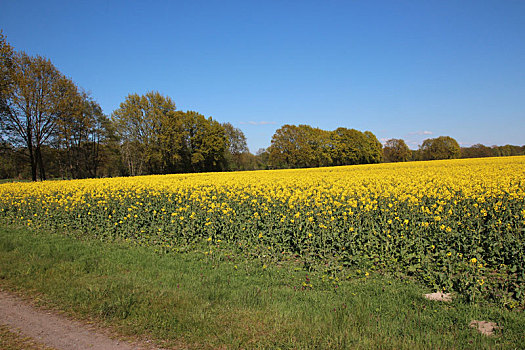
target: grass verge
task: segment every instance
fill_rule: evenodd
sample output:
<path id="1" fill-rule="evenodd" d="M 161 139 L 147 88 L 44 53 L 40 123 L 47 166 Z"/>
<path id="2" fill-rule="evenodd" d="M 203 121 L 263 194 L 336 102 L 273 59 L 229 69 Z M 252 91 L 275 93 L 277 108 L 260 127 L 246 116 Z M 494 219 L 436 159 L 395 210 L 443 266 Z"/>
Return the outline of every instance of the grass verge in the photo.
<path id="1" fill-rule="evenodd" d="M 4 325 L 0 325 L 0 349 L 7 350 L 55 350 L 42 344 L 37 343 L 33 339 L 25 337 L 21 335 L 17 332 L 12 330 L 8 327 Z"/>
<path id="2" fill-rule="evenodd" d="M 66 312 L 77 318 L 95 320 L 123 335 L 153 338 L 165 347 L 206 348 L 352 348 L 413 349 L 442 348 L 525 348 L 523 333 L 525 318 L 523 312 L 505 310 L 488 305 L 471 305 L 457 301 L 442 303 L 425 300 L 421 295 L 429 291 L 414 282 L 374 274 L 336 283 L 317 274 L 311 274 L 291 264 L 266 266 L 254 260 L 249 261 L 236 257 L 212 259 L 197 252 L 160 255 L 148 248 L 73 238 L 42 231 L 32 231 L 25 228 L 1 227 L 0 232 L 0 284 L 2 288 L 39 296 L 40 303 Z M 471 320 L 484 320 L 496 322 L 503 327 L 495 336 L 485 337 L 469 327 Z"/>

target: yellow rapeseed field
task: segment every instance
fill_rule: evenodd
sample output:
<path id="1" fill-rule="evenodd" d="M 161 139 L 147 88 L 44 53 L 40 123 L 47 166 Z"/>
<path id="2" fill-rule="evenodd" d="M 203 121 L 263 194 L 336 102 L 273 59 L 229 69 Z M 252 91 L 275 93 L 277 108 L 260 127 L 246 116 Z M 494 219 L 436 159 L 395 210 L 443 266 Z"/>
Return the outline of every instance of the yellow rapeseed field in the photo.
<path id="1" fill-rule="evenodd" d="M 0 217 L 7 221 L 34 227 L 59 228 L 109 240 L 118 239 L 156 247 L 165 252 L 204 246 L 214 247 L 219 243 L 277 259 L 286 254 L 293 254 L 310 266 L 318 265 L 334 271 L 345 271 L 349 269 L 395 271 L 411 275 L 437 289 L 451 289 L 470 297 L 481 294 L 511 307 L 523 305 L 525 289 L 525 157 L 511 157 L 370 165 L 307 169 L 223 173 L 183 174 L 123 178 L 56 181 L 37 183 L 11 183 L 0 185 Z"/>

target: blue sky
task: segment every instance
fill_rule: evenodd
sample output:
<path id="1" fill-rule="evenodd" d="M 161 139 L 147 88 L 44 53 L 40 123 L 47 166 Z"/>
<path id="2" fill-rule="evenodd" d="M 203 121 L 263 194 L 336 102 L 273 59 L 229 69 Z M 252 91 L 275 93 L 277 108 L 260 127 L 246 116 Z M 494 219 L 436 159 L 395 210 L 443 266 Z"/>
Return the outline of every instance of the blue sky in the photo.
<path id="1" fill-rule="evenodd" d="M 488 145 L 525 144 L 525 0 L 429 1 L 320 0 L 206 1 L 12 1 L 2 0 L 0 4 L 0 28 L 15 49 L 48 57 L 59 69 L 92 94 L 109 116 L 130 93 L 144 93 L 153 90 L 172 97 L 179 110 L 194 110 L 222 122 L 230 122 L 246 134 L 251 152 L 269 146 L 274 131 L 284 124 L 307 124 L 331 131 L 340 126 L 372 131 L 379 139 L 402 138 L 414 149 L 426 138 L 444 135 L 455 137 L 462 145 L 481 143 Z"/>

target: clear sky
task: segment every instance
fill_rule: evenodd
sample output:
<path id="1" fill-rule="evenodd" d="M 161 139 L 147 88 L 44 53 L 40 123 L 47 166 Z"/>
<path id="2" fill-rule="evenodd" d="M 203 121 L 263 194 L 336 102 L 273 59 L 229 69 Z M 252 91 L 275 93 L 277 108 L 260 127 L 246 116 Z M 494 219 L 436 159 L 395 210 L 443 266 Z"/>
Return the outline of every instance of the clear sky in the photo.
<path id="1" fill-rule="evenodd" d="M 414 149 L 426 138 L 445 135 L 454 137 L 463 145 L 482 143 L 486 145 L 525 144 L 525 0 L 459 0 L 413 1 L 335 0 L 141 1 L 93 0 L 87 1 L 50 1 L 0 0 L 0 26 L 9 43 L 17 49 L 49 58 L 55 66 L 93 96 L 109 116 L 130 93 L 142 94 L 154 90 L 171 97 L 179 110 L 194 110 L 222 122 L 229 122 L 245 132 L 251 152 L 269 146 L 274 131 L 284 124 L 307 124 L 327 130 L 343 127 L 372 131 L 379 139 L 402 138 Z"/>

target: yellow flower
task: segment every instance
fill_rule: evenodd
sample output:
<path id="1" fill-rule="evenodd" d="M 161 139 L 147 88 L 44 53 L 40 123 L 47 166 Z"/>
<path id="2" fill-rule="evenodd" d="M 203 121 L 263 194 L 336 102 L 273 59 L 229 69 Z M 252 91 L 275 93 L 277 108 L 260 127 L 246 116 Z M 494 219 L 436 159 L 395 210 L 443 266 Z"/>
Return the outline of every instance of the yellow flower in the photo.
<path id="1" fill-rule="evenodd" d="M 484 283 L 484 279 L 480 279 L 479 281 L 478 279 L 478 283 L 481 287 Z"/>

